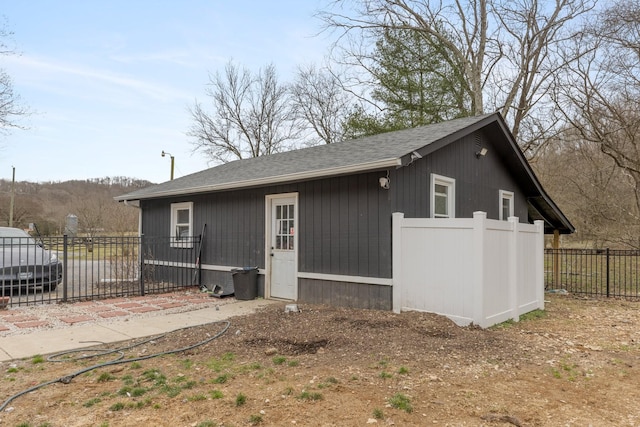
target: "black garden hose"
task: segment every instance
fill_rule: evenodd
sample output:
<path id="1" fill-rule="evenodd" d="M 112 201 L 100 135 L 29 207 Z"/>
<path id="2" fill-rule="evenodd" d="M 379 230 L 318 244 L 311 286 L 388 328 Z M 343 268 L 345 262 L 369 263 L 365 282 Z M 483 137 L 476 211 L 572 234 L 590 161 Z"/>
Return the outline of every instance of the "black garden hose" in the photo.
<path id="1" fill-rule="evenodd" d="M 112 349 L 107 348 L 105 349 L 98 348 L 92 349 L 76 349 L 53 354 L 47 357 L 47 361 L 52 362 L 59 362 L 76 361 L 115 353 L 119 353 L 119 357 L 114 360 L 114 361 L 122 359 L 124 356 L 124 351 L 128 350 L 153 341 L 164 338 L 167 334 L 160 334 L 162 335 L 155 336 L 129 346 Z M 91 354 L 70 358 L 65 356 L 76 353 L 86 353 L 89 352 L 93 354 Z M 103 342 L 95 341 L 83 341 L 80 343 L 85 343 L 94 342 L 100 344 L 104 344 Z"/>
<path id="2" fill-rule="evenodd" d="M 119 353 L 120 355 L 117 359 L 85 368 L 57 379 L 42 383 L 20 392 L 6 399 L 0 406 L 0 412 L 4 411 L 5 409 L 12 401 L 21 396 L 52 384 L 59 383 L 68 384 L 77 376 L 90 371 L 108 366 L 145 360 L 165 355 L 173 354 L 189 350 L 206 344 L 220 337 L 227 331 L 230 326 L 230 321 L 211 322 L 210 325 L 220 324 L 224 324 L 223 329 L 211 337 L 192 345 L 180 348 L 130 359 L 123 359 L 124 355 L 124 351 L 151 341 L 164 338 L 167 334 L 160 335 L 130 346 L 114 349 L 101 349 L 89 350 L 83 349 L 75 350 L 54 354 L 47 359 L 48 361 L 59 362 L 64 360 L 57 360 L 61 357 L 68 354 L 78 352 L 95 351 L 98 353 L 91 356 L 84 356 L 66 360 L 77 360 L 114 353 Z M 176 332 L 190 328 L 181 328 L 171 332 Z"/>

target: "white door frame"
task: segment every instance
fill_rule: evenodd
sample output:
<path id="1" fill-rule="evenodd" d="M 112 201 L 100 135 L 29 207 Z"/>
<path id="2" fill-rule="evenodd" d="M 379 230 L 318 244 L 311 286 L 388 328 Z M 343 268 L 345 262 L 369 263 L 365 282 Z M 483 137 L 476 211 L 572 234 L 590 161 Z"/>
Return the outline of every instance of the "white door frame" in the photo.
<path id="1" fill-rule="evenodd" d="M 265 274 L 265 298 L 271 298 L 271 277 L 272 269 L 271 262 L 272 258 L 271 253 L 273 211 L 272 206 L 273 201 L 280 199 L 290 198 L 294 199 L 294 221 L 295 226 L 294 239 L 294 301 L 298 299 L 298 261 L 299 241 L 298 237 L 299 233 L 298 195 L 297 191 L 292 193 L 288 193 L 270 194 L 265 196 L 265 265 L 266 269 Z"/>

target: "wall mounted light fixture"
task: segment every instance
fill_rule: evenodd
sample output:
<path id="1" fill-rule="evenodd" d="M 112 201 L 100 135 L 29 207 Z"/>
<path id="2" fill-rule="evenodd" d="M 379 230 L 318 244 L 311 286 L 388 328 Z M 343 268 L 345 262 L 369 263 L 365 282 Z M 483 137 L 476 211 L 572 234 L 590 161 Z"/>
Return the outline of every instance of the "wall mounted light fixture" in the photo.
<path id="1" fill-rule="evenodd" d="M 478 158 L 482 157 L 486 155 L 488 151 L 486 147 L 485 149 L 484 146 L 481 150 L 475 153 L 476 157 Z"/>
<path id="2" fill-rule="evenodd" d="M 379 184 L 382 189 L 389 189 L 390 187 L 390 181 L 388 177 L 380 177 L 379 180 Z"/>

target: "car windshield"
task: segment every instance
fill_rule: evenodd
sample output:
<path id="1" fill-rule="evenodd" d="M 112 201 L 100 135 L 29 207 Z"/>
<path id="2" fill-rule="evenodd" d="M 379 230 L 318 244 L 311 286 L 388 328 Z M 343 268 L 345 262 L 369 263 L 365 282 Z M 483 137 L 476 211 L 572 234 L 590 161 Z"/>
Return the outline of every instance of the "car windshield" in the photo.
<path id="1" fill-rule="evenodd" d="M 31 244 L 35 244 L 35 242 L 29 234 L 20 229 L 10 228 L 0 228 L 0 244 L 3 246 L 13 246 Z"/>

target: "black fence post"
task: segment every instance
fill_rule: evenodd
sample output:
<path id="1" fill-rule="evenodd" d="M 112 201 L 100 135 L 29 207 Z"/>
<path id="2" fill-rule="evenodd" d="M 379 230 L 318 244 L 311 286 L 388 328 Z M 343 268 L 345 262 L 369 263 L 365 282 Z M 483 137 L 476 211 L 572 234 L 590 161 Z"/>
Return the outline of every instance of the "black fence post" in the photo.
<path id="1" fill-rule="evenodd" d="M 139 258 L 140 262 L 139 269 L 139 281 L 140 295 L 143 296 L 145 295 L 144 272 L 145 274 L 144 240 L 144 236 L 142 233 L 139 240 Z"/>
<path id="2" fill-rule="evenodd" d="M 69 273 L 68 266 L 68 238 L 67 234 L 63 234 L 63 283 L 62 281 L 63 288 L 63 294 L 62 301 L 67 303 L 68 295 L 68 277 Z"/>
<path id="3" fill-rule="evenodd" d="M 606 294 L 608 299 L 610 296 L 610 269 L 609 271 L 610 265 L 610 249 L 606 247 Z"/>
<path id="4" fill-rule="evenodd" d="M 200 249 L 198 255 L 198 267 L 197 265 L 198 271 L 198 285 L 201 289 L 202 287 L 202 272 L 201 251 L 204 235 L 200 235 L 200 239 L 199 243 L 200 245 Z"/>

